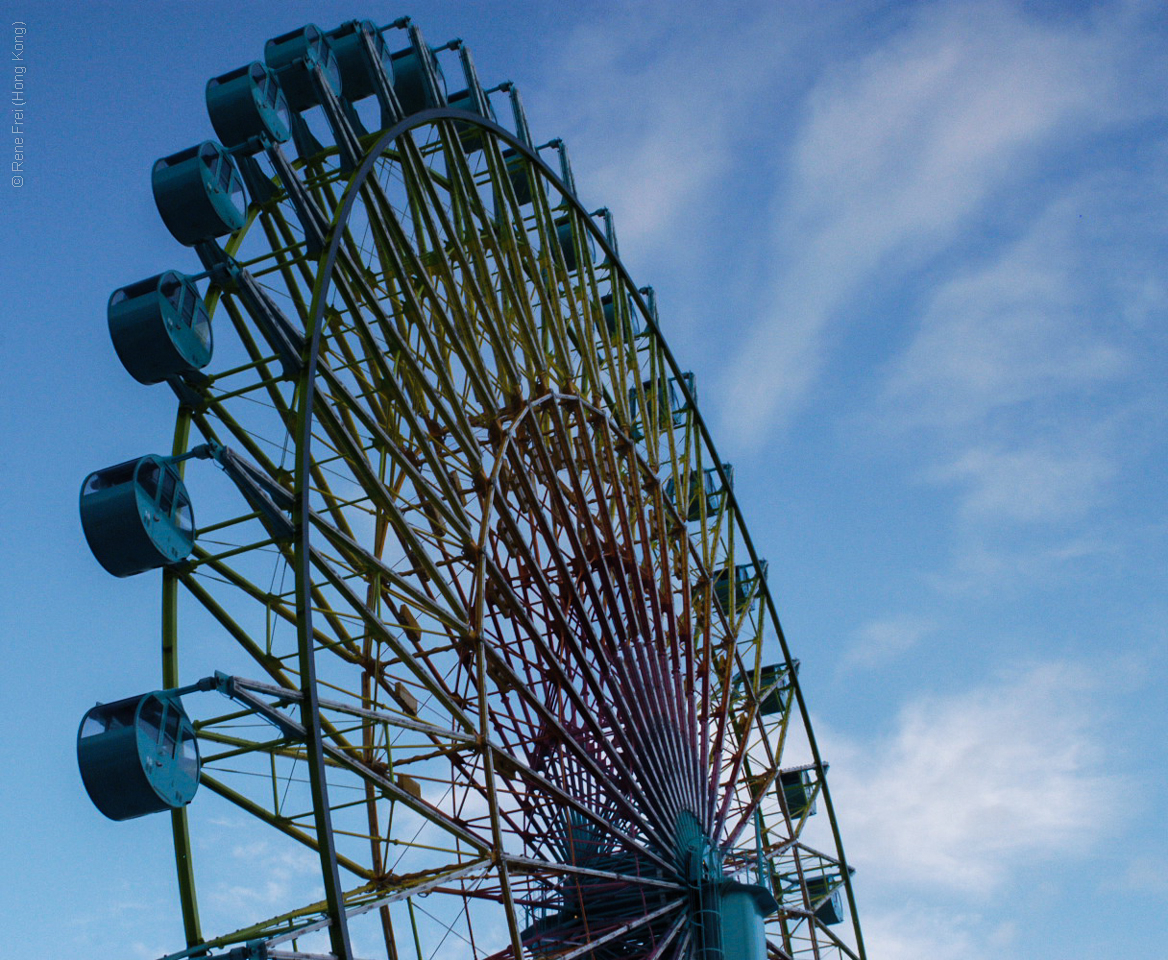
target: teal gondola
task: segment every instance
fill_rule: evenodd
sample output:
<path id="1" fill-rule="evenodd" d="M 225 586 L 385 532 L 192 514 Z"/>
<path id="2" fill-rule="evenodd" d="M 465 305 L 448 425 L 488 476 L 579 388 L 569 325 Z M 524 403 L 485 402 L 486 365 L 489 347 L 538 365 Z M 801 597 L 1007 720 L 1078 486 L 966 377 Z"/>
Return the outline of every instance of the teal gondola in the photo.
<path id="1" fill-rule="evenodd" d="M 767 578 L 768 562 L 764 559 L 759 561 L 757 571 L 754 563 L 750 563 L 734 566 L 732 578 L 730 568 L 721 568 L 713 575 L 713 590 L 722 610 L 728 615 L 739 616 L 753 604 L 758 594 L 758 587 L 761 581 Z"/>
<path id="2" fill-rule="evenodd" d="M 109 329 L 115 350 L 127 372 L 142 384 L 155 384 L 170 377 L 199 370 L 210 362 L 213 346 L 211 322 L 203 300 L 191 278 L 174 271 L 167 272 L 116 290 L 110 297 L 107 312 Z"/>
<path id="3" fill-rule="evenodd" d="M 811 778 L 811 771 L 806 769 L 780 772 L 779 783 L 788 812 L 794 821 L 816 813 L 814 798 L 814 784 Z"/>
<path id="4" fill-rule="evenodd" d="M 199 783 L 200 761 L 194 729 L 178 698 L 159 691 L 93 707 L 85 715 L 78 731 L 77 750 L 79 769 L 87 793 L 100 812 L 112 820 L 121 821 L 185 806 L 193 799 Z"/>
<path id="5" fill-rule="evenodd" d="M 425 110 L 445 106 L 447 89 L 445 76 L 434 49 L 422 42 L 419 37 L 416 43 L 391 55 L 394 90 L 404 115 L 408 116 Z M 420 57 L 419 50 L 424 51 Z"/>
<path id="6" fill-rule="evenodd" d="M 484 99 L 486 106 L 486 112 L 480 109 L 477 95 L 468 88 L 448 96 L 448 107 L 472 113 L 497 123 L 497 117 L 489 99 Z M 482 149 L 484 144 L 481 127 L 465 122 L 457 122 L 455 126 L 465 153 L 469 154 Z"/>
<path id="7" fill-rule="evenodd" d="M 691 471 L 685 484 L 686 489 L 679 494 L 677 487 L 672 477 L 668 478 L 664 487 L 665 496 L 682 512 L 685 518 L 690 521 L 700 520 L 704 511 L 707 516 L 715 514 L 720 507 L 728 489 L 733 487 L 733 466 L 728 463 L 722 463 L 722 470 L 728 481 L 727 486 L 723 485 L 716 468 L 698 469 Z"/>
<path id="8" fill-rule="evenodd" d="M 314 24 L 307 25 L 266 41 L 264 55 L 265 63 L 274 72 L 284 93 L 290 110 L 299 113 L 319 104 L 321 95 L 312 78 L 312 72 L 319 67 L 327 85 L 335 95 L 340 95 L 343 89 L 340 68 L 334 52 L 325 34 Z"/>
<path id="9" fill-rule="evenodd" d="M 152 454 L 91 473 L 83 483 L 80 496 L 80 511 L 83 530 L 91 550 L 102 567 L 115 576 L 124 577 L 180 562 L 190 555 L 195 539 L 194 519 L 190 498 L 172 459 Z"/>
<path id="10" fill-rule="evenodd" d="M 760 671 L 758 691 L 765 694 L 760 704 L 759 711 L 763 716 L 781 713 L 787 709 L 793 692 L 792 676 L 785 663 L 763 666 Z M 798 674 L 799 662 L 797 659 L 794 663 L 794 675 Z"/>
<path id="11" fill-rule="evenodd" d="M 843 881 L 837 876 L 823 875 L 807 878 L 806 883 L 808 893 L 816 918 L 825 925 L 834 925 L 842 922 L 844 916 L 842 899 L 839 887 Z"/>
<path id="12" fill-rule="evenodd" d="M 213 141 L 206 142 L 157 161 L 152 172 L 152 188 L 157 208 L 166 227 L 181 244 L 192 246 L 234 232 L 243 226 L 246 216 L 246 203 L 242 179 L 228 151 L 220 144 Z"/>
<path id="13" fill-rule="evenodd" d="M 535 175 L 526 157 L 514 148 L 506 148 L 502 155 L 515 195 L 516 202 L 521 206 L 530 204 L 533 199 L 532 179 Z"/>
<path id="14" fill-rule="evenodd" d="M 336 58 L 345 99 L 352 103 L 376 94 L 375 82 L 371 74 L 365 45 L 367 41 L 372 47 L 373 54 L 386 76 L 392 82 L 393 72 L 392 57 L 381 33 L 371 20 L 352 20 L 327 33 L 327 38 Z"/>
<path id="15" fill-rule="evenodd" d="M 601 299 L 602 312 L 605 325 L 610 337 L 616 337 L 619 328 L 625 339 L 631 339 L 640 335 L 641 329 L 639 313 L 631 297 L 627 295 L 627 307 L 618 319 L 613 295 L 609 293 L 604 295 Z"/>
<path id="16" fill-rule="evenodd" d="M 579 259 L 576 255 L 576 231 L 572 224 L 572 216 L 570 211 L 554 221 L 556 232 L 556 240 L 564 256 L 564 266 L 568 268 L 568 273 L 575 273 L 579 263 Z M 592 241 L 592 236 L 589 231 L 584 231 L 584 243 L 585 249 L 588 253 L 590 263 L 596 260 L 596 243 Z"/>
<path id="17" fill-rule="evenodd" d="M 274 143 L 285 143 L 291 136 L 289 107 L 284 93 L 272 70 L 262 62 L 257 61 L 212 79 L 207 82 L 205 94 L 208 113 L 217 136 L 224 145 L 231 149 L 239 148 L 256 138 L 265 138 Z M 257 142 L 250 152 L 256 152 L 261 145 Z"/>
<path id="18" fill-rule="evenodd" d="M 695 375 L 691 372 L 685 372 L 678 378 L 659 376 L 656 381 L 645 381 L 642 385 L 647 407 L 656 409 L 655 423 L 656 431 L 660 432 L 672 426 L 679 427 L 684 424 L 686 411 L 691 409 L 690 402 L 679 384 L 683 384 L 689 395 L 696 402 L 697 393 Z M 639 402 L 636 387 L 629 391 L 630 416 L 634 419 L 633 439 L 643 439 L 644 428 L 638 415 Z"/>

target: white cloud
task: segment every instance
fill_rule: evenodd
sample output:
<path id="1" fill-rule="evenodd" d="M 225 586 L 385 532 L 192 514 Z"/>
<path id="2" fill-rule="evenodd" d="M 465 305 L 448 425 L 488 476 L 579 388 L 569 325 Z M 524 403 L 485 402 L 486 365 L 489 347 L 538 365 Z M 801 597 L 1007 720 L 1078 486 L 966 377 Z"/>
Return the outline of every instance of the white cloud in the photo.
<path id="1" fill-rule="evenodd" d="M 1119 555 L 1116 545 L 1094 536 L 1086 535 L 1058 536 L 1047 542 L 1031 537 L 1004 537 L 993 531 L 966 529 L 959 535 L 953 561 L 948 568 L 927 578 L 929 583 L 944 595 L 972 594 L 985 596 L 992 592 L 1052 583 L 1065 574 L 1068 565 L 1078 564 L 1088 559 L 1109 557 L 1114 561 Z"/>
<path id="2" fill-rule="evenodd" d="M 953 489 L 958 534 L 952 572 L 971 586 L 993 582 L 1019 565 L 1052 570 L 1051 560 L 1072 561 L 1110 548 L 1097 517 L 1109 504 L 1117 481 L 1141 456 L 1139 407 L 1156 408 L 1157 381 L 1147 376 L 1159 348 L 1149 317 L 1166 314 L 1158 281 L 1160 229 L 1143 225 L 1136 209 L 1156 171 L 1130 171 L 1077 182 L 1060 193 L 1015 241 L 938 286 L 924 306 L 918 328 L 888 370 L 877 421 L 885 437 L 915 442 L 927 481 Z"/>
<path id="3" fill-rule="evenodd" d="M 1088 852 L 1116 819 L 1099 815 L 1122 788 L 1113 771 L 1102 765 L 1103 750 L 1091 725 L 1093 682 L 1088 672 L 1058 663 L 1019 669 L 1000 681 L 956 695 L 923 697 L 904 707 L 891 734 L 869 743 L 833 744 L 832 788 L 839 809 L 846 812 L 849 860 L 866 873 L 866 886 L 924 889 L 936 887 L 981 895 L 1002 887 L 1029 865 L 1076 857 Z"/>
<path id="4" fill-rule="evenodd" d="M 1067 202 L 1023 239 L 986 267 L 942 286 L 933 296 L 921 320 L 919 331 L 896 364 L 888 385 L 886 399 L 902 421 L 916 425 L 935 425 L 961 429 L 1005 408 L 1087 390 L 1121 377 L 1129 363 L 1123 348 L 1093 329 L 1076 274 L 1076 257 L 1068 252 L 1064 232 L 1075 218 Z"/>
<path id="5" fill-rule="evenodd" d="M 1009 936 L 1009 927 L 1004 927 L 992 943 L 980 932 L 981 918 L 977 916 L 955 915 L 951 912 L 925 908 L 920 903 L 910 902 L 906 907 L 889 911 L 867 911 L 863 920 L 866 951 L 873 957 L 886 957 L 898 960 L 987 960 L 1001 957 L 1002 940 Z"/>
<path id="6" fill-rule="evenodd" d="M 895 659 L 914 647 L 927 636 L 936 630 L 937 624 L 929 618 L 912 615 L 898 617 L 867 623 L 855 632 L 853 643 L 844 655 L 843 662 L 844 667 L 873 667 Z"/>
<path id="7" fill-rule="evenodd" d="M 756 29 L 744 30 L 740 19 L 711 18 L 670 5 L 643 4 L 579 23 L 569 35 L 557 43 L 547 82 L 532 95 L 531 115 L 546 114 L 549 136 L 573 130 L 569 147 L 584 203 L 604 203 L 614 212 L 623 254 L 654 242 L 676 246 L 670 231 L 692 205 L 704 198 L 732 160 L 736 128 L 743 120 L 751 89 L 764 82 L 784 39 L 757 9 L 745 16 Z M 764 37 L 773 42 L 770 51 L 764 51 Z M 558 129 L 548 127 L 552 117 Z"/>
<path id="8" fill-rule="evenodd" d="M 219 838 L 220 848 L 229 851 L 229 857 L 221 857 L 202 868 L 202 878 L 206 888 L 202 904 L 207 929 L 220 933 L 283 911 L 317 901 L 323 897 L 320 875 L 320 862 L 316 853 L 282 836 L 256 836 L 241 842 L 224 832 Z"/>
<path id="9" fill-rule="evenodd" d="M 1096 501 L 1098 488 L 1113 474 L 1113 465 L 1107 457 L 1092 449 L 1062 450 L 1032 446 L 1019 449 L 997 449 L 986 447 L 971 447 L 962 452 L 955 461 L 934 472 L 935 479 L 956 481 L 966 487 L 962 511 L 967 519 L 1024 522 L 1054 521 L 1078 518 Z"/>
<path id="10" fill-rule="evenodd" d="M 1168 900 L 1168 858 L 1143 855 L 1136 857 L 1130 862 L 1124 877 L 1125 885 L 1132 890 L 1144 894 L 1150 894 Z"/>
<path id="11" fill-rule="evenodd" d="M 884 284 L 947 250 L 1008 188 L 1020 189 L 1045 153 L 1068 138 L 1085 138 L 1125 113 L 1115 98 L 1125 41 L 1106 27 L 1091 30 L 1032 19 L 1015 8 L 990 1 L 958 4 L 925 5 L 898 36 L 865 58 L 845 64 L 825 77 L 810 99 L 808 118 L 796 146 L 788 201 L 776 212 L 775 261 L 783 267 L 761 301 L 763 320 L 747 340 L 728 379 L 729 410 L 751 409 L 756 415 L 726 422 L 725 427 L 744 444 L 763 442 L 762 424 L 787 421 L 821 372 L 833 325 L 847 308 L 860 310 L 863 286 Z"/>

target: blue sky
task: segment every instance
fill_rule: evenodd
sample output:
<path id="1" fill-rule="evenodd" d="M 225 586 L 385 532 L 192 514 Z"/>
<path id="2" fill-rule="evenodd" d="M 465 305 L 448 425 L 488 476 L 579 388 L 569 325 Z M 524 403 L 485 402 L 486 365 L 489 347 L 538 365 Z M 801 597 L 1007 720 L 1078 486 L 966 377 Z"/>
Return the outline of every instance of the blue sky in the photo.
<path id="1" fill-rule="evenodd" d="M 205 79 L 262 55 L 263 40 L 303 23 L 414 15 L 432 42 L 463 36 L 485 81 L 515 80 L 537 136 L 568 141 L 582 199 L 613 209 L 624 260 L 638 281 L 656 286 L 666 335 L 681 364 L 697 373 L 701 398 L 763 554 L 825 751 L 872 958 L 963 960 L 1154 955 L 1168 937 L 1165 436 L 1168 341 L 1168 19 L 1160 2 L 431 3 L 411 9 L 329 2 L 68 4 L 10 0 L 7 19 L 27 22 L 28 114 L 24 186 L 4 181 L 2 448 L 4 610 L 3 893 L 6 940 L 48 960 L 151 958 L 179 943 L 165 823 L 109 824 L 88 804 L 76 773 L 72 738 L 85 707 L 157 684 L 157 581 L 111 581 L 87 553 L 76 514 L 76 490 L 88 470 L 168 445 L 173 410 L 160 391 L 145 391 L 123 373 L 105 333 L 105 301 L 113 288 L 167 268 L 198 269 L 160 225 L 149 194 L 149 168 L 154 159 L 212 135 L 202 102 Z M 221 869 L 238 883 L 256 861 L 244 842 L 224 844 Z M 298 864 L 266 862 L 263 884 L 293 883 Z"/>

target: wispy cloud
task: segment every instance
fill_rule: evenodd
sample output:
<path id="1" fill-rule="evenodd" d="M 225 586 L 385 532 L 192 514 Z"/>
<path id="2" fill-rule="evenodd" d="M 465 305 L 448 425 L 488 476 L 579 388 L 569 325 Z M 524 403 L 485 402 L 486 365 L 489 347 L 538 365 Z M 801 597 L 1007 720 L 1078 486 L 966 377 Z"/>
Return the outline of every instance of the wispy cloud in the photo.
<path id="1" fill-rule="evenodd" d="M 1097 451 L 1086 449 L 1073 450 L 1045 449 L 1032 444 L 1020 449 L 997 449 L 990 447 L 972 447 L 963 451 L 954 461 L 935 471 L 934 476 L 937 480 L 958 482 L 966 489 L 962 509 L 966 517 L 979 520 L 1036 522 L 1080 517 L 1096 500 L 1098 487 L 1114 472 L 1109 459 Z"/>
<path id="2" fill-rule="evenodd" d="M 1046 861 L 1083 856 L 1102 837 L 1113 819 L 1098 816 L 1119 788 L 1114 771 L 1103 769 L 1103 750 L 1088 722 L 1095 683 L 1087 671 L 1063 664 L 1046 664 L 1018 670 L 1004 679 L 955 695 L 922 697 L 906 705 L 891 733 L 870 743 L 833 744 L 832 786 L 840 810 L 846 810 L 850 860 L 869 873 L 867 884 L 895 883 L 900 889 L 932 887 L 983 894 L 1000 887 L 1035 857 Z"/>
<path id="3" fill-rule="evenodd" d="M 1086 561 L 1109 556 L 1115 559 L 1119 553 L 1116 545 L 1093 533 L 1073 533 L 1061 536 L 1036 537 L 1023 534 L 1010 535 L 1007 531 L 973 527 L 959 531 L 950 563 L 942 570 L 928 577 L 927 581 L 942 594 L 951 596 L 968 595 L 983 597 L 997 592 L 1030 588 L 1041 583 L 1049 584 L 1066 577 L 1068 568 Z"/>
<path id="4" fill-rule="evenodd" d="M 1134 858 L 1128 866 L 1124 879 L 1125 885 L 1132 890 L 1151 895 L 1168 901 L 1168 860 L 1162 857 L 1142 855 Z"/>
<path id="5" fill-rule="evenodd" d="M 1025 191 L 1046 156 L 1070 139 L 1079 142 L 1128 113 L 1117 101 L 1125 39 L 1108 26 L 1034 20 L 1016 7 L 990 2 L 920 6 L 903 29 L 874 52 L 831 70 L 813 92 L 794 152 L 790 186 L 778 208 L 772 245 L 780 269 L 762 299 L 762 317 L 728 376 L 729 410 L 751 409 L 751 418 L 727 417 L 724 427 L 746 445 L 763 443 L 762 424 L 784 423 L 797 411 L 820 374 L 846 313 L 864 309 L 864 287 L 884 288 L 941 255 L 973 228 L 991 203 L 1009 203 L 1010 190 Z"/>
<path id="6" fill-rule="evenodd" d="M 988 960 L 1003 957 L 1002 951 L 1015 939 L 1016 929 L 1012 922 L 988 923 L 980 915 L 960 914 L 928 907 L 916 901 L 898 909 L 870 911 L 865 919 L 865 944 L 871 956 L 894 957 L 898 960 Z"/>
<path id="7" fill-rule="evenodd" d="M 210 861 L 202 876 L 206 888 L 202 905 L 209 928 L 221 932 L 235 928 L 264 916 L 273 915 L 296 906 L 314 902 L 323 897 L 319 860 L 314 852 L 280 836 L 255 836 L 243 842 L 239 842 L 240 824 L 233 824 L 231 829 L 220 829 L 217 840 L 221 856 Z"/>
<path id="8" fill-rule="evenodd" d="M 621 245 L 634 251 L 649 244 L 672 242 L 672 230 L 693 206 L 706 200 L 732 161 L 735 136 L 749 108 L 751 94 L 777 61 L 779 52 L 787 42 L 765 11 L 738 9 L 733 17 L 708 15 L 673 4 L 650 3 L 631 6 L 599 19 L 581 22 L 556 46 L 546 83 L 535 92 L 532 112 L 575 132 L 570 146 L 585 202 L 603 202 L 615 212 Z M 738 51 L 732 58 L 720 54 L 727 48 Z M 743 29 L 745 20 L 755 29 Z"/>
<path id="9" fill-rule="evenodd" d="M 1121 344 L 1107 338 L 1108 318 L 1093 315 L 1088 308 L 1088 286 L 1099 284 L 1099 276 L 1082 277 L 1083 251 L 1073 249 L 1069 234 L 1080 217 L 1086 198 L 1079 196 L 1062 200 L 1018 242 L 1007 247 L 991 263 L 940 286 L 928 302 L 916 334 L 893 367 L 886 389 L 886 402 L 897 406 L 904 424 L 963 429 L 1005 409 L 1091 390 L 1121 377 L 1131 362 Z"/>
<path id="10" fill-rule="evenodd" d="M 843 656 L 843 666 L 847 668 L 871 668 L 894 660 L 913 648 L 922 640 L 937 629 L 937 623 L 930 618 L 910 614 L 892 618 L 869 622 L 855 631 L 853 642 Z"/>
<path id="11" fill-rule="evenodd" d="M 1166 392 L 1155 370 L 1164 345 L 1153 318 L 1168 312 L 1168 302 L 1158 277 L 1164 247 L 1139 210 L 1157 195 L 1151 184 L 1164 171 L 1154 162 L 1146 169 L 1106 173 L 1061 190 L 1015 240 L 939 285 L 925 301 L 916 329 L 899 355 L 888 365 L 875 420 L 886 438 L 913 443 L 920 477 L 952 492 L 956 530 L 951 580 L 981 587 L 1030 564 L 1047 575 L 1055 559 L 1072 560 L 1111 549 L 1097 521 L 1114 496 L 1117 482 L 1140 466 L 1147 445 L 1141 425 L 1163 401 Z M 1032 539 L 1026 545 L 1016 536 L 1025 529 Z"/>

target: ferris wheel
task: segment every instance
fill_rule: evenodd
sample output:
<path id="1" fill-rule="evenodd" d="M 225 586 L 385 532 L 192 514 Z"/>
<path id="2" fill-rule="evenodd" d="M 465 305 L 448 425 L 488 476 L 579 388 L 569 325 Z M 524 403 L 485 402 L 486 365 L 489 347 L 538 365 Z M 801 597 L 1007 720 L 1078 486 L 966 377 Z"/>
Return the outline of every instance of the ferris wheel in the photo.
<path id="1" fill-rule="evenodd" d="M 113 345 L 130 376 L 178 399 L 172 448 L 90 473 L 79 499 L 84 533 L 97 560 L 115 577 L 162 571 L 161 688 L 90 708 L 77 735 L 81 778 L 97 809 L 114 820 L 170 814 L 185 941 L 168 958 L 694 958 L 865 957 L 851 884 L 818 748 L 759 555 L 698 407 L 695 375 L 679 367 L 665 342 L 652 288 L 636 286 L 620 261 L 611 213 L 581 205 L 564 143 L 533 139 L 515 86 L 483 87 L 462 41 L 432 47 L 408 18 L 383 26 L 355 20 L 328 32 L 310 25 L 267 41 L 263 59 L 209 80 L 206 103 L 217 137 L 156 162 L 151 185 L 163 223 L 202 263 L 195 274 L 172 269 L 115 291 L 107 311 Z M 197 837 L 211 835 L 211 812 L 227 808 L 253 832 L 312 854 L 314 894 L 215 930 L 201 904 Z"/>

